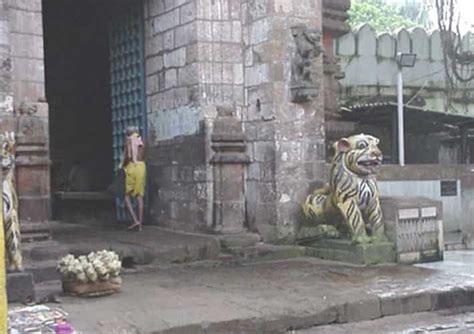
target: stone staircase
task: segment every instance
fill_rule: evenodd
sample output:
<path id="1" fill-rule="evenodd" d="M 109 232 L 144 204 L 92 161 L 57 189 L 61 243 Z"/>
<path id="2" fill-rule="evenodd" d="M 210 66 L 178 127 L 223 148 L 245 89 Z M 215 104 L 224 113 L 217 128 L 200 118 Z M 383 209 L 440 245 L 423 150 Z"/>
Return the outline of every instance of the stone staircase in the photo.
<path id="1" fill-rule="evenodd" d="M 58 283 L 60 287 L 59 276 L 56 271 L 57 258 L 67 251 L 56 242 L 51 239 L 51 232 L 47 223 L 31 222 L 25 221 L 21 223 L 21 236 L 24 271 L 17 273 L 7 273 L 7 289 L 9 302 L 24 302 L 29 300 L 40 299 L 47 295 L 57 291 Z M 48 286 L 47 290 L 43 286 Z"/>
<path id="2" fill-rule="evenodd" d="M 36 300 L 40 300 L 51 295 L 61 293 L 61 283 L 60 276 L 56 269 L 58 259 L 68 253 L 68 249 L 57 242 L 52 240 L 43 240 L 25 244 L 23 248 L 23 254 L 25 261 L 25 272 L 32 274 L 34 281 L 34 288 Z"/>

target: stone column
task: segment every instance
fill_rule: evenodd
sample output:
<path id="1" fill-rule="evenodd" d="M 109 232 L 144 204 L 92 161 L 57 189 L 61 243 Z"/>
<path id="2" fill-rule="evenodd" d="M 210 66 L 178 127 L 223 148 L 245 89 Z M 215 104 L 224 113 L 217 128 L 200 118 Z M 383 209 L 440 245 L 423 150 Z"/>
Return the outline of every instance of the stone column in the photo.
<path id="1" fill-rule="evenodd" d="M 41 0 L 32 0 L 30 1 L 10 1 L 8 8 L 9 25 L 11 45 L 12 87 L 13 94 L 14 124 L 13 130 L 17 133 L 17 159 L 16 163 L 17 187 L 22 234 L 23 239 L 48 238 L 48 229 L 45 223 L 50 217 L 50 170 L 49 145 L 48 105 L 45 96 L 45 87 L 42 3 Z"/>
<path id="2" fill-rule="evenodd" d="M 340 59 L 334 55 L 334 41 L 339 37 L 349 32 L 351 28 L 347 22 L 349 17 L 347 12 L 350 7 L 350 0 L 323 0 L 323 34 L 324 56 L 323 60 L 324 80 L 324 104 L 326 128 L 326 140 L 328 144 L 354 130 L 354 123 L 341 121 L 339 115 L 338 93 L 339 87 L 338 81 L 344 77 L 339 64 Z"/>
<path id="3" fill-rule="evenodd" d="M 248 234 L 245 224 L 246 215 L 245 212 L 245 198 L 244 194 L 246 165 L 250 162 L 250 158 L 246 153 L 246 147 L 245 138 L 240 121 L 235 115 L 232 107 L 225 106 L 217 107 L 217 115 L 211 137 L 211 147 L 215 153 L 211 160 L 213 167 L 213 226 L 214 230 L 222 235 L 221 241 L 225 247 L 231 248 L 236 247 L 243 247 L 251 245 L 260 239 L 257 235 Z"/>

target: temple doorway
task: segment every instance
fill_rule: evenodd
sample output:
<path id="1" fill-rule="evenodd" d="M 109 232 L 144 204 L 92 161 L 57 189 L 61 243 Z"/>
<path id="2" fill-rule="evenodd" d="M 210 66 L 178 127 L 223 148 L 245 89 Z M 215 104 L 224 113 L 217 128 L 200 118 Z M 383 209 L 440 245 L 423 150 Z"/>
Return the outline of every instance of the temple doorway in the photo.
<path id="1" fill-rule="evenodd" d="M 115 169 L 120 162 L 125 130 L 128 125 L 137 125 L 145 132 L 144 64 L 143 49 L 143 3 L 139 1 L 111 0 L 106 1 L 88 0 L 43 0 L 44 47 L 45 53 L 46 92 L 49 108 L 51 169 L 53 201 L 53 214 L 66 202 L 75 203 L 87 201 L 108 200 L 106 191 L 112 181 Z"/>

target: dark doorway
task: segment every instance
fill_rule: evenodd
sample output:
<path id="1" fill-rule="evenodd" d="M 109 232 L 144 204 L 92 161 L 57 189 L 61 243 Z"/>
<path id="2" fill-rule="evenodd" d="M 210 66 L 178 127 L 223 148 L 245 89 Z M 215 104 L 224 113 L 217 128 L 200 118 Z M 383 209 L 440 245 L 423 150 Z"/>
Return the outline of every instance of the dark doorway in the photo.
<path id="1" fill-rule="evenodd" d="M 112 145 L 112 131 L 110 97 L 110 75 L 106 1 L 88 0 L 43 0 L 44 42 L 45 54 L 46 94 L 50 109 L 50 148 L 52 164 L 52 191 L 104 191 L 111 182 L 113 172 Z"/>

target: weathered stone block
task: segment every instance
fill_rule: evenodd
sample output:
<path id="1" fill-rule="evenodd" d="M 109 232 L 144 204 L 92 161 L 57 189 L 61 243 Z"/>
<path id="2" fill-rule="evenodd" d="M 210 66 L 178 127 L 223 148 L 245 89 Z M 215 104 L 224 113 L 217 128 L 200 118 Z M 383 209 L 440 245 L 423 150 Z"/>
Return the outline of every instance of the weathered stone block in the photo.
<path id="1" fill-rule="evenodd" d="M 196 8 L 197 4 L 195 1 L 191 1 L 191 2 L 181 7 L 180 8 L 180 23 L 183 24 L 190 22 L 196 19 Z"/>
<path id="2" fill-rule="evenodd" d="M 213 41 L 212 25 L 211 22 L 207 21 L 197 21 L 197 40 L 200 41 L 209 42 Z"/>
<path id="3" fill-rule="evenodd" d="M 9 10 L 10 28 L 11 33 L 22 33 L 36 35 L 42 35 L 43 28 L 42 21 L 42 12 L 33 12 L 24 10 L 20 10 L 15 8 L 10 8 Z"/>
<path id="4" fill-rule="evenodd" d="M 163 57 L 164 59 L 164 65 L 166 68 L 175 67 L 181 67 L 185 65 L 186 63 L 186 50 L 185 46 L 170 52 L 165 53 Z"/>
<path id="5" fill-rule="evenodd" d="M 257 234 L 253 233 L 244 232 L 240 233 L 237 233 L 224 235 L 219 237 L 222 246 L 227 249 L 238 248 L 243 248 L 253 246 L 260 241 L 261 241 L 261 237 Z"/>
<path id="6" fill-rule="evenodd" d="M 163 69 L 163 58 L 160 54 L 160 56 L 153 56 L 147 59 L 145 64 L 146 72 L 147 75 L 154 74 Z"/>
<path id="7" fill-rule="evenodd" d="M 227 84 L 232 84 L 234 83 L 233 74 L 233 64 L 224 63 L 222 67 L 222 83 Z"/>
<path id="8" fill-rule="evenodd" d="M 146 93 L 147 95 L 151 95 L 156 93 L 159 91 L 158 76 L 157 74 L 153 74 L 155 75 L 147 76 L 146 81 Z"/>
<path id="9" fill-rule="evenodd" d="M 44 63 L 42 59 L 14 58 L 14 62 L 13 71 L 13 76 L 18 80 L 25 80 L 42 83 L 44 82 Z"/>
<path id="10" fill-rule="evenodd" d="M 175 93 L 176 105 L 179 106 L 184 106 L 189 104 L 189 92 L 187 87 L 181 87 L 175 89 Z"/>
<path id="11" fill-rule="evenodd" d="M 188 45 L 196 42 L 197 40 L 197 34 L 196 30 L 197 24 L 196 22 L 191 22 L 187 24 L 180 26 L 175 29 L 175 47 L 179 47 Z"/>
<path id="12" fill-rule="evenodd" d="M 167 11 L 171 10 L 172 9 L 180 6 L 188 2 L 190 0 L 164 0 L 165 4 L 165 7 Z"/>
<path id="13" fill-rule="evenodd" d="M 35 166 L 32 168 L 17 168 L 17 190 L 20 194 L 25 195 L 48 195 L 50 190 L 49 177 L 49 172 L 47 167 Z"/>
<path id="14" fill-rule="evenodd" d="M 41 12 L 42 8 L 42 4 L 41 0 L 15 0 L 14 3 L 14 8 L 26 11 L 33 12 Z"/>
<path id="15" fill-rule="evenodd" d="M 164 0 L 153 0 L 151 1 L 147 1 L 147 2 L 149 5 L 149 11 L 151 16 L 154 17 L 164 13 L 165 11 L 165 5 Z"/>
<path id="16" fill-rule="evenodd" d="M 238 1 L 229 1 L 229 3 L 230 9 L 229 7 L 230 14 L 230 18 L 233 19 L 240 19 L 241 17 L 241 11 L 242 3 Z"/>
<path id="17" fill-rule="evenodd" d="M 243 84 L 244 82 L 244 72 L 243 65 L 241 64 L 233 64 L 233 83 L 239 85 Z"/>
<path id="18" fill-rule="evenodd" d="M 162 33 L 154 36 L 148 38 L 148 40 L 146 44 L 145 42 L 146 56 L 159 54 L 158 53 L 163 50 L 163 37 Z"/>
<path id="19" fill-rule="evenodd" d="M 45 221 L 49 220 L 51 216 L 50 212 L 51 202 L 49 195 L 47 196 L 39 196 L 35 197 L 27 196 L 19 196 L 19 213 L 20 219 L 24 220 L 33 221 Z"/>
<path id="20" fill-rule="evenodd" d="M 344 304 L 341 311 L 338 315 L 336 322 L 342 323 L 363 321 L 375 319 L 380 318 L 382 314 L 380 306 L 380 302 L 378 298 L 373 298 L 371 299 L 367 299 L 356 302 Z"/>
<path id="21" fill-rule="evenodd" d="M 472 305 L 472 301 L 474 300 L 474 290 L 471 288 L 466 289 L 464 288 L 455 288 L 457 289 L 446 291 L 439 291 L 441 292 L 431 294 L 432 302 L 432 310 L 448 309 L 451 308 L 469 305 Z"/>
<path id="22" fill-rule="evenodd" d="M 221 49 L 222 55 L 222 61 L 236 63 L 242 63 L 243 59 L 243 55 L 242 51 L 241 46 L 240 44 L 230 43 L 222 43 Z"/>
<path id="23" fill-rule="evenodd" d="M 30 299 L 34 300 L 35 296 L 33 274 L 31 273 L 22 272 L 18 273 L 7 273 L 7 297 L 9 303 L 24 302 Z"/>
<path id="24" fill-rule="evenodd" d="M 224 202 L 222 203 L 214 202 L 213 215 L 214 213 L 214 225 L 216 230 L 223 233 L 233 233 L 240 232 L 244 231 L 243 221 L 245 212 L 245 205 L 243 201 L 237 202 Z"/>
<path id="25" fill-rule="evenodd" d="M 165 32 L 163 35 L 163 44 L 164 50 L 170 50 L 174 49 L 175 45 L 174 38 L 175 31 L 173 30 L 172 30 Z"/>
<path id="26" fill-rule="evenodd" d="M 236 43 L 242 43 L 242 25 L 240 21 L 232 21 L 232 37 L 231 42 Z"/>
<path id="27" fill-rule="evenodd" d="M 166 89 L 171 88 L 177 85 L 177 69 L 170 69 L 165 71 L 165 87 Z"/>
<path id="28" fill-rule="evenodd" d="M 154 33 L 160 33 L 166 31 L 175 27 L 179 25 L 180 23 L 180 15 L 179 8 L 176 8 L 176 9 L 156 17 L 154 20 Z"/>
<path id="29" fill-rule="evenodd" d="M 324 239 L 309 244 L 307 248 L 307 255 L 325 259 L 352 263 L 361 264 L 374 264 L 396 262 L 396 257 L 393 243 L 383 242 L 372 244 L 353 244 L 350 240 L 330 239 Z"/>
<path id="30" fill-rule="evenodd" d="M 258 65 L 254 65 L 256 66 L 246 68 L 245 72 L 246 78 L 246 82 L 247 86 L 256 86 L 262 84 L 267 83 L 271 81 L 270 71 L 270 67 L 269 64 L 260 64 Z"/>
<path id="31" fill-rule="evenodd" d="M 389 316 L 403 314 L 409 314 L 413 313 L 420 312 L 430 311 L 432 306 L 431 295 L 428 293 L 419 294 L 411 295 L 403 297 L 391 297 L 381 298 L 381 308 L 383 316 Z"/>
<path id="32" fill-rule="evenodd" d="M 273 161 L 275 160 L 275 144 L 272 142 L 262 141 L 260 142 L 255 142 L 254 144 L 255 160 L 260 162 Z"/>
<path id="33" fill-rule="evenodd" d="M 11 45 L 11 52 L 14 57 L 37 58 L 43 58 L 43 36 L 15 33 L 11 33 L 10 37 Z"/>

